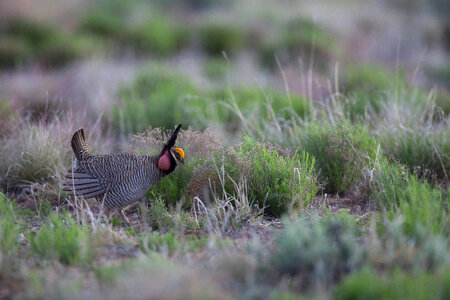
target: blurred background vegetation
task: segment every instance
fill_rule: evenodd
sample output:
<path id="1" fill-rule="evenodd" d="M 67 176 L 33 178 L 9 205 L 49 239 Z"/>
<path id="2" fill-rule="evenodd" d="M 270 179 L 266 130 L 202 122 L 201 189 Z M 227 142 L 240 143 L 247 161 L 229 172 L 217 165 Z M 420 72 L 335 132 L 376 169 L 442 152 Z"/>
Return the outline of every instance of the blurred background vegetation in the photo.
<path id="1" fill-rule="evenodd" d="M 19 95 L 13 91 L 21 88 L 20 97 L 45 99 L 51 103 L 61 97 L 66 101 L 78 98 L 95 102 L 100 87 L 89 87 L 89 79 L 84 82 L 83 73 L 90 63 L 95 65 L 97 84 L 105 85 L 101 72 L 122 73 L 117 68 L 126 68 L 128 76 L 116 73 L 115 84 L 132 80 L 132 74 L 142 65 L 158 63 L 169 69 L 174 69 L 205 87 L 227 86 L 235 84 L 257 84 L 284 91 L 287 82 L 291 92 L 317 100 L 328 95 L 328 81 L 339 82 L 339 92 L 356 93 L 367 99 L 400 82 L 414 83 L 426 88 L 439 87 L 438 101 L 448 102 L 450 33 L 447 2 L 438 0 L 390 1 L 354 1 L 350 0 L 328 1 L 272 1 L 268 0 L 238 1 L 213 0 L 161 1 L 78 0 L 73 2 L 55 1 L 50 4 L 46 1 L 7 0 L 0 3 L 0 65 L 2 77 L 1 89 L 4 100 L 15 100 Z M 27 80 L 45 78 L 45 83 L 33 82 L 27 92 L 22 90 L 20 79 L 28 73 Z M 118 99 L 109 99 L 101 110 L 108 111 Z M 74 95 L 73 86 L 77 86 L 74 91 L 85 90 L 95 95 Z M 120 99 L 121 105 L 126 105 L 127 100 Z"/>

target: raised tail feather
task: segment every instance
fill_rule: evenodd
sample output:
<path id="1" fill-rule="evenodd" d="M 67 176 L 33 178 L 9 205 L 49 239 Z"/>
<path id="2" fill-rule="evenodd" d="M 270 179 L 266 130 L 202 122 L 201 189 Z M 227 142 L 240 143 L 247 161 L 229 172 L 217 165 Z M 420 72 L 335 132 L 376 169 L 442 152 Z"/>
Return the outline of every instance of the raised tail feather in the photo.
<path id="1" fill-rule="evenodd" d="M 163 149 L 160 154 L 160 156 L 163 155 L 166 150 L 170 149 L 174 146 L 179 132 L 181 128 L 182 124 L 179 124 L 176 128 L 167 142 L 163 148 Z"/>
<path id="2" fill-rule="evenodd" d="M 85 159 L 90 156 L 89 147 L 85 139 L 84 130 L 82 127 L 81 129 L 77 130 L 74 134 L 71 141 L 71 145 L 75 155 L 78 160 L 81 160 Z"/>

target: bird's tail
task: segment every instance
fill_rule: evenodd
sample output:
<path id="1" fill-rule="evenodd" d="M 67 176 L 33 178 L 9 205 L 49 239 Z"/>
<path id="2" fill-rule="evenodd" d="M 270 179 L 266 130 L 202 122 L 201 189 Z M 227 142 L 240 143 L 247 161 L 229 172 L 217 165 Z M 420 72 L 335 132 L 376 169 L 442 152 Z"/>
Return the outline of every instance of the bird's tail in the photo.
<path id="1" fill-rule="evenodd" d="M 71 141 L 71 145 L 77 160 L 81 160 L 85 159 L 90 156 L 89 147 L 85 139 L 84 131 L 82 127 L 81 129 L 77 130 L 74 134 Z"/>

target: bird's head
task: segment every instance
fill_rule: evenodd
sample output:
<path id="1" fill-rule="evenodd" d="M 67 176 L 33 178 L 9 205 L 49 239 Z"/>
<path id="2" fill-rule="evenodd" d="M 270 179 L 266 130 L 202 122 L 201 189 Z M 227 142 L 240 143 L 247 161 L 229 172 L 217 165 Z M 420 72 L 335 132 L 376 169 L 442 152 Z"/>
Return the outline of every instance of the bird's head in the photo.
<path id="1" fill-rule="evenodd" d="M 184 151 L 180 148 L 173 148 L 172 150 L 171 148 L 171 153 L 175 160 L 180 163 L 184 164 L 184 155 L 185 157 Z"/>
<path id="2" fill-rule="evenodd" d="M 158 162 L 158 168 L 166 174 L 173 172 L 177 166 L 178 162 L 184 164 L 184 151 L 180 148 L 174 147 L 176 139 L 181 127 L 181 124 L 179 124 L 170 138 L 163 148 L 159 155 Z"/>

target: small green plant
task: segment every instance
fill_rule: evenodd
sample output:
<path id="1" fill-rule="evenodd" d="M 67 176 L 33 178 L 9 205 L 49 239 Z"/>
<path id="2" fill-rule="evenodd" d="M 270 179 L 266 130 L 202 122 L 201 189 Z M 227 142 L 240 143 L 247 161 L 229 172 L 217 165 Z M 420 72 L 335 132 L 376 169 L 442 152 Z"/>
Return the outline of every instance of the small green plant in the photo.
<path id="1" fill-rule="evenodd" d="M 414 231 L 412 235 L 405 230 L 405 218 L 402 214 L 398 213 L 395 217 L 391 218 L 384 216 L 377 216 L 378 224 L 373 224 L 372 233 L 365 240 L 364 246 L 367 254 L 366 259 L 367 264 L 378 270 L 387 271 L 395 269 L 418 272 L 424 271 L 431 272 L 439 272 L 447 267 L 450 263 L 450 258 L 448 254 L 448 244 L 449 242 L 448 233 L 441 233 L 431 232 L 429 225 L 424 225 L 420 222 L 414 226 Z"/>
<path id="2" fill-rule="evenodd" d="M 403 77 L 399 76 L 398 81 L 396 74 L 379 65 L 367 64 L 356 64 L 348 67 L 345 71 L 344 82 L 343 84 L 344 88 L 347 92 L 351 91 L 365 95 L 371 95 L 393 89 L 397 83 L 403 83 Z"/>
<path id="3" fill-rule="evenodd" d="M 231 55 L 235 54 L 243 48 L 244 44 L 245 33 L 242 30 L 242 29 L 235 25 L 230 23 L 216 22 L 206 22 L 199 31 L 201 47 L 210 55 L 220 56 L 224 51 L 227 55 Z"/>
<path id="4" fill-rule="evenodd" d="M 163 198 L 161 197 L 156 197 L 154 198 L 150 197 L 148 208 L 144 208 L 140 210 L 142 215 L 141 216 L 151 227 L 160 231 L 168 231 L 168 229 L 174 227 L 174 223 L 168 208 Z"/>
<path id="5" fill-rule="evenodd" d="M 12 68 L 18 65 L 26 63 L 30 58 L 32 50 L 28 44 L 24 39 L 13 36 L 2 36 L 0 39 L 0 67 L 5 68 Z"/>
<path id="6" fill-rule="evenodd" d="M 327 124 L 310 124 L 303 129 L 305 134 L 301 139 L 302 141 L 301 148 L 316 158 L 317 167 L 320 173 L 321 180 L 326 183 L 326 191 L 332 193 L 340 193 L 345 191 L 352 187 L 362 176 L 365 168 L 369 167 L 369 163 L 374 161 L 376 157 L 378 148 L 378 144 L 375 139 L 368 136 L 367 130 L 358 125 L 353 125 L 346 122 L 334 126 Z"/>
<path id="7" fill-rule="evenodd" d="M 363 260 L 363 254 L 364 250 L 358 246 L 358 237 L 360 233 L 353 218 L 347 215 L 341 215 L 337 216 L 326 216 L 322 218 L 304 218 L 293 221 L 286 219 L 284 221 L 285 225 L 283 229 L 276 237 L 276 246 L 274 251 L 270 254 L 269 259 L 271 270 L 276 272 L 277 276 L 297 276 L 301 281 L 303 287 L 315 287 L 315 288 L 331 286 L 334 282 L 338 281 L 347 274 L 361 267 Z"/>
<path id="8" fill-rule="evenodd" d="M 397 161 L 407 166 L 410 170 L 414 170 L 418 168 L 420 172 L 424 175 L 428 172 L 434 172 L 440 178 L 449 180 L 450 176 L 450 126 L 444 122 L 434 128 L 418 126 L 417 128 L 409 128 L 402 126 L 391 128 L 387 127 L 382 130 L 379 135 L 379 139 L 385 155 L 393 161 Z"/>
<path id="9" fill-rule="evenodd" d="M 136 7 L 137 1 L 130 0 L 125 2 L 116 0 L 101 0 L 94 3 L 93 7 L 87 11 L 86 15 L 82 16 L 79 26 L 79 30 L 84 33 L 90 33 L 102 37 L 115 39 L 124 41 L 128 32 L 128 19 L 133 11 Z"/>
<path id="10" fill-rule="evenodd" d="M 208 240 L 206 237 L 188 236 L 184 236 L 184 237 L 176 235 L 173 230 L 172 230 L 164 234 L 150 233 L 142 238 L 141 239 L 141 247 L 144 252 L 150 253 L 150 251 L 157 252 L 163 252 L 170 256 L 172 256 L 178 253 L 189 252 L 194 252 L 206 246 Z"/>
<path id="11" fill-rule="evenodd" d="M 228 73 L 228 62 L 222 57 L 215 57 L 207 59 L 203 65 L 203 72 L 206 77 L 211 80 L 216 81 L 222 81 L 226 79 L 227 71 Z"/>
<path id="12" fill-rule="evenodd" d="M 220 111 L 218 116 L 222 123 L 233 125 L 239 120 L 239 115 L 257 115 L 262 119 L 261 122 L 266 122 L 273 113 L 277 117 L 288 119 L 294 116 L 298 116 L 304 119 L 308 116 L 311 108 L 310 102 L 300 95 L 283 93 L 276 90 L 265 88 L 237 86 L 237 87 L 216 90 L 211 93 L 211 97 L 224 102 L 225 107 L 229 107 L 232 109 Z"/>
<path id="13" fill-rule="evenodd" d="M 61 66 L 75 59 L 86 55 L 96 49 L 94 43 L 91 39 L 84 36 L 79 36 L 69 32 L 63 31 L 47 24 L 43 24 L 24 19 L 14 19 L 0 30 L 3 34 L 2 41 L 2 45 L 0 48 L 0 65 L 12 67 L 18 64 L 25 64 L 31 61 L 37 61 L 46 66 L 55 67 Z"/>
<path id="14" fill-rule="evenodd" d="M 410 273 L 395 271 L 391 274 L 385 274 L 381 275 L 373 271 L 367 269 L 360 272 L 352 274 L 336 287 L 333 294 L 333 299 L 364 299 L 368 300 L 383 299 L 445 299 L 450 283 L 450 272 L 446 271 L 442 274 L 436 274 L 423 272 L 410 274 Z"/>
<path id="15" fill-rule="evenodd" d="M 154 0 L 153 2 L 165 8 L 173 6 L 180 6 L 185 8 L 186 9 L 192 9 L 196 10 L 209 9 L 216 7 L 226 7 L 232 5 L 234 2 L 234 0 Z"/>
<path id="16" fill-rule="evenodd" d="M 314 66 L 325 68 L 333 51 L 334 44 L 331 35 L 325 30 L 311 20 L 300 18 L 296 18 L 274 27 L 276 31 L 268 35 L 263 39 L 259 54 L 262 65 L 272 68 L 277 68 L 276 58 L 278 58 L 282 64 L 288 64 L 301 58 L 306 66 L 310 64 L 310 60 L 314 58 Z"/>
<path id="17" fill-rule="evenodd" d="M 93 34 L 101 37 L 121 39 L 124 39 L 126 35 L 126 29 L 127 27 L 123 19 L 112 14 L 106 11 L 94 10 L 85 16 L 82 20 L 80 26 L 80 31 L 83 32 Z"/>
<path id="18" fill-rule="evenodd" d="M 436 99 L 436 107 L 437 105 L 438 109 L 441 109 L 444 114 L 444 116 L 446 116 L 450 115 L 450 92 L 442 91 L 441 90 L 437 92 Z"/>
<path id="19" fill-rule="evenodd" d="M 154 187 L 150 191 L 150 197 L 155 197 L 159 194 L 163 198 L 168 205 L 175 207 L 178 203 L 182 203 L 187 206 L 190 206 L 190 199 L 186 195 L 188 185 L 190 182 L 193 170 L 195 166 L 199 164 L 198 160 L 194 158 L 186 161 L 185 165 L 179 166 L 175 172 L 168 179 L 162 180 Z"/>
<path id="20" fill-rule="evenodd" d="M 13 201 L 8 199 L 4 194 L 0 193 L 0 270 L 3 264 L 3 260 L 7 261 L 7 258 L 17 253 L 20 244 L 19 239 L 19 235 L 24 232 L 25 227 L 22 219 L 18 217 L 18 211 Z"/>
<path id="21" fill-rule="evenodd" d="M 349 92 L 347 97 L 341 97 L 338 99 L 344 99 L 341 104 L 343 104 L 343 110 L 345 114 L 351 121 L 355 123 L 359 121 L 366 122 L 372 118 L 378 117 L 387 101 L 387 97 L 386 93 L 381 90 L 377 90 L 377 92 L 368 93 L 356 92 Z"/>
<path id="22" fill-rule="evenodd" d="M 225 170 L 232 180 L 226 180 L 225 188 L 228 193 L 233 193 L 235 184 L 242 178 L 246 178 L 249 199 L 253 200 L 261 207 L 265 207 L 265 212 L 274 216 L 279 216 L 287 212 L 291 209 L 298 210 L 310 202 L 312 198 L 317 192 L 319 188 L 316 178 L 315 167 L 315 159 L 306 153 L 296 153 L 292 156 L 283 157 L 274 150 L 270 150 L 264 144 L 255 142 L 251 138 L 247 136 L 242 143 L 227 153 L 225 157 Z"/>
<path id="23" fill-rule="evenodd" d="M 135 28 L 130 29 L 131 33 L 129 35 L 130 42 L 134 45 L 137 50 L 144 51 L 149 51 L 154 54 L 161 56 L 167 56 L 172 54 L 179 49 L 187 38 L 186 33 L 166 15 L 159 13 L 161 14 L 155 14 L 149 17 L 148 20 L 136 25 Z"/>
<path id="24" fill-rule="evenodd" d="M 36 124 L 27 123 L 23 124 L 12 133 L 4 138 L 0 146 L 0 185 L 7 190 L 16 188 L 31 183 L 48 183 L 53 184 L 58 181 L 58 177 L 64 173 L 66 166 L 70 164 L 70 153 L 64 143 L 70 139 L 70 133 L 64 129 L 64 125 L 58 122 L 53 122 L 47 125 L 42 123 Z"/>
<path id="25" fill-rule="evenodd" d="M 372 184 L 372 197 L 379 206 L 385 209 L 388 217 L 392 219 L 400 214 L 404 219 L 404 229 L 407 234 L 411 235 L 415 234 L 417 230 L 416 226 L 422 226 L 427 228 L 427 232 L 439 233 L 443 230 L 448 234 L 448 229 L 450 225 L 448 215 L 448 209 L 450 202 L 450 196 L 444 194 L 441 190 L 434 188 L 428 183 L 420 180 L 415 175 L 410 175 L 406 168 L 396 165 L 391 165 L 383 159 L 378 167 L 377 173 L 375 179 Z"/>
<path id="26" fill-rule="evenodd" d="M 186 120 L 188 124 L 183 122 L 184 127 L 195 122 L 195 116 L 190 115 L 191 104 L 195 106 L 196 99 L 191 100 L 188 98 L 197 96 L 197 88 L 191 83 L 189 79 L 162 66 L 150 66 L 142 71 L 129 86 L 124 87 L 119 91 L 121 103 L 113 108 L 113 120 L 115 125 L 124 133 L 135 133 L 145 130 L 150 127 L 160 127 L 171 128 L 174 124 L 178 124 L 180 120 Z"/>
<path id="27" fill-rule="evenodd" d="M 73 220 L 70 215 L 66 214 L 62 216 L 52 214 L 36 234 L 29 236 L 31 248 L 34 254 L 39 258 L 49 260 L 55 259 L 65 265 L 84 264 L 90 264 L 94 258 L 95 254 L 96 243 L 99 243 L 99 239 L 97 239 L 91 234 L 86 226 L 78 226 Z"/>

